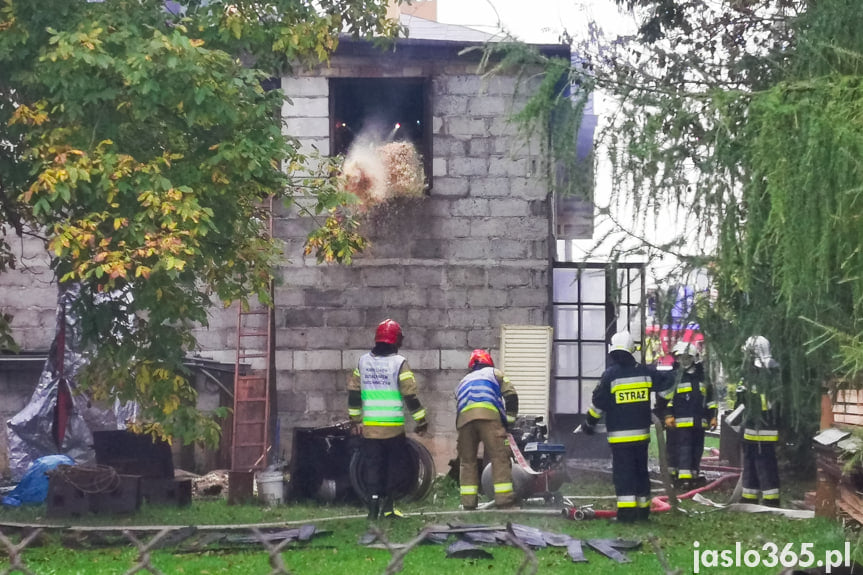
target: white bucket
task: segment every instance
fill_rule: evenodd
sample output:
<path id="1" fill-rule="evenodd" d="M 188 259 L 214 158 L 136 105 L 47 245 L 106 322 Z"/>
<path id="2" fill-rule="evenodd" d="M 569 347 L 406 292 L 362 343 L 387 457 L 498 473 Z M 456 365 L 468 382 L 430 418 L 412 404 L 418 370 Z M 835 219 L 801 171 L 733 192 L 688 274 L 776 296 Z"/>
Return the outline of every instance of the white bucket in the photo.
<path id="1" fill-rule="evenodd" d="M 280 471 L 266 471 L 258 473 L 256 479 L 258 490 L 258 495 L 261 501 L 269 505 L 276 505 L 284 503 L 284 474 Z"/>

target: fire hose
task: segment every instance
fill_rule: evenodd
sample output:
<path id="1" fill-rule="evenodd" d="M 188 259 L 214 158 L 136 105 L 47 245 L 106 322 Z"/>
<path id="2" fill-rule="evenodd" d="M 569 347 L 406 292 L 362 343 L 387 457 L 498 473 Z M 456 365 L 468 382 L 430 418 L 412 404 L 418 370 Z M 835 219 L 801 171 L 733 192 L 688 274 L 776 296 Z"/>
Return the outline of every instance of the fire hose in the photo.
<path id="1" fill-rule="evenodd" d="M 595 510 L 589 506 L 584 507 L 570 507 L 563 510 L 564 517 L 574 520 L 582 520 L 608 518 L 614 518 L 617 514 L 617 510 Z M 727 481 L 739 478 L 739 472 L 725 474 L 708 484 L 677 496 L 678 499 L 689 499 L 700 493 L 712 490 Z M 651 501 L 651 511 L 655 513 L 665 512 L 670 510 L 671 506 L 668 502 L 668 495 L 660 495 L 655 497 Z"/>

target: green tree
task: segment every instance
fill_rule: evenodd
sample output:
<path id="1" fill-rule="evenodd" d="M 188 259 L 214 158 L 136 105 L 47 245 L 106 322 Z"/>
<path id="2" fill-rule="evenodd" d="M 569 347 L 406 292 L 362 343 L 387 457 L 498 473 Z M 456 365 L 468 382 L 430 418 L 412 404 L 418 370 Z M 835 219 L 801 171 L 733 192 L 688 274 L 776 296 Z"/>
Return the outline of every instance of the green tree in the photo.
<path id="1" fill-rule="evenodd" d="M 265 205 L 270 197 L 288 202 L 298 195 L 311 196 L 314 212 L 330 216 L 311 246 L 323 260 L 346 262 L 364 245 L 353 220 L 330 213 L 350 200 L 334 186 L 334 163 L 306 160 L 293 138 L 284 136 L 279 120 L 283 93 L 261 88 L 269 78 L 290 73 L 292 65 L 326 60 L 344 30 L 359 36 L 391 36 L 398 30 L 385 16 L 386 0 L 163 1 L 159 0 L 1 0 L 0 7 L 0 222 L 4 228 L 44 236 L 60 283 L 77 281 L 82 287 L 78 308 L 84 341 L 93 354 L 82 381 L 94 396 L 138 400 L 150 431 L 184 439 L 215 439 L 219 427 L 193 408 L 194 391 L 183 376 L 181 359 L 195 344 L 192 327 L 205 323 L 212 300 L 228 303 L 255 295 L 267 302 L 272 266 L 280 251 L 268 231 Z M 0 236 L 0 273 L 16 263 L 5 236 Z M 122 299 L 98 297 L 105 293 L 123 294 Z M 8 332 L 7 317 L 0 324 Z"/>

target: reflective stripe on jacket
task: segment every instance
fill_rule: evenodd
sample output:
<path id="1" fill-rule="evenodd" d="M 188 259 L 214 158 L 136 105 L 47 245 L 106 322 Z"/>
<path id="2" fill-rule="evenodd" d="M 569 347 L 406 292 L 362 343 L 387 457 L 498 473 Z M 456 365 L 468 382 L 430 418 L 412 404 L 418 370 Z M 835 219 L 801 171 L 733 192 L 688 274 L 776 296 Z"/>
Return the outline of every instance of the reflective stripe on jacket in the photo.
<path id="1" fill-rule="evenodd" d="M 504 425 L 506 425 L 506 411 L 500 387 L 492 367 L 485 367 L 468 373 L 461 381 L 456 389 L 457 411 L 458 415 L 470 409 L 486 409 L 498 412 Z"/>
<path id="2" fill-rule="evenodd" d="M 376 356 L 368 352 L 360 358 L 358 368 L 360 379 L 362 403 L 363 424 L 367 426 L 404 426 L 404 405 L 399 386 L 399 372 L 406 359 L 400 355 Z"/>

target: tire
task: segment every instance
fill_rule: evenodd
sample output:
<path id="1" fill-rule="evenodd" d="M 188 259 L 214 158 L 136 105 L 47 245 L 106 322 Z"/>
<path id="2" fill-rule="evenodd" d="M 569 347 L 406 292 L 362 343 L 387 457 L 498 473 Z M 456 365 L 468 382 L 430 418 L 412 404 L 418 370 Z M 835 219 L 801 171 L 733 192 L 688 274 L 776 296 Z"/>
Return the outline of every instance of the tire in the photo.
<path id="1" fill-rule="evenodd" d="M 406 448 L 404 453 L 396 454 L 395 465 L 391 466 L 391 472 L 395 471 L 393 493 L 393 499 L 407 501 L 418 501 L 424 499 L 430 492 L 436 475 L 434 461 L 430 453 L 426 447 L 412 438 L 407 438 L 405 444 Z M 365 464 L 358 448 L 352 455 L 350 465 L 350 480 L 354 491 L 361 501 L 367 502 L 370 494 L 367 493 L 365 478 Z"/>

